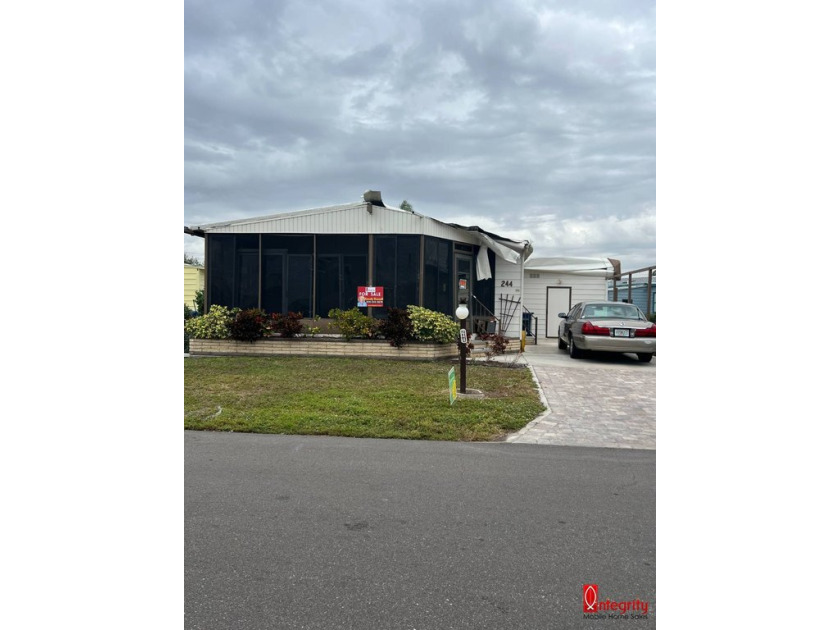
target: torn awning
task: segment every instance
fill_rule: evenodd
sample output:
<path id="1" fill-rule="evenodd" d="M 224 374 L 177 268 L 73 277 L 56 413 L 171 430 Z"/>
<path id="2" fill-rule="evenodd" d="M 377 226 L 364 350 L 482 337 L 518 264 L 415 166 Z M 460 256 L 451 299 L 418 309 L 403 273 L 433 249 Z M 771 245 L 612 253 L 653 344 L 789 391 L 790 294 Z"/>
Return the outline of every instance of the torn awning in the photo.
<path id="1" fill-rule="evenodd" d="M 620 263 L 606 258 L 564 257 L 545 257 L 528 259 L 525 265 L 526 270 L 534 272 L 540 271 L 610 278 L 614 276 L 616 270 L 614 263 L 618 263 L 620 270 Z"/>
<path id="2" fill-rule="evenodd" d="M 483 280 L 492 278 L 487 250 L 491 250 L 505 261 L 515 264 L 519 264 L 528 259 L 533 252 L 533 248 L 530 242 L 526 240 L 520 241 L 511 240 L 489 232 L 477 226 L 468 227 L 452 223 L 448 223 L 447 225 L 473 233 L 480 243 L 480 247 L 477 258 L 476 273 L 477 280 Z"/>

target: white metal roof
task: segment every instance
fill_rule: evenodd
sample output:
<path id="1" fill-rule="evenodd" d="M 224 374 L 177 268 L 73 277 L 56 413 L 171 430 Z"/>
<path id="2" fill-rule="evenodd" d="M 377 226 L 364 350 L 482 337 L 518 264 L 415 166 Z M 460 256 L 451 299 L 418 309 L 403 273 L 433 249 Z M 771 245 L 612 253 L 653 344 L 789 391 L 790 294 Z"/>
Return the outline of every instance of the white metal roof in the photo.
<path id="1" fill-rule="evenodd" d="M 301 217 L 329 214 L 357 208 L 366 209 L 368 204 L 361 202 L 351 203 L 315 208 L 299 211 L 280 213 L 273 214 L 201 225 L 190 227 L 206 232 L 226 233 L 231 232 L 241 232 L 240 227 L 254 225 L 263 225 L 278 220 L 288 220 Z"/>
<path id="2" fill-rule="evenodd" d="M 487 247 L 507 261 L 518 263 L 528 258 L 533 250 L 529 242 L 512 240 L 488 232 L 477 226 L 466 227 L 441 221 L 415 212 L 373 203 L 357 202 L 297 211 L 195 226 L 185 229 L 190 233 L 201 236 L 208 233 L 278 233 L 301 234 L 421 234 Z"/>

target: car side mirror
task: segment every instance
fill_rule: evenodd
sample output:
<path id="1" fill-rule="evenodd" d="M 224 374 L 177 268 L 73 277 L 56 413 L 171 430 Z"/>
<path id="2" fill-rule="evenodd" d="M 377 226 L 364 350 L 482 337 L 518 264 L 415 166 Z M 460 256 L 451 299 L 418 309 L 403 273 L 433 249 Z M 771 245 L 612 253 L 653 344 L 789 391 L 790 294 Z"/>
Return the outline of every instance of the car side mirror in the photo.
<path id="1" fill-rule="evenodd" d="M 567 314 L 565 313 L 559 313 L 558 316 L 560 318 L 566 318 Z"/>

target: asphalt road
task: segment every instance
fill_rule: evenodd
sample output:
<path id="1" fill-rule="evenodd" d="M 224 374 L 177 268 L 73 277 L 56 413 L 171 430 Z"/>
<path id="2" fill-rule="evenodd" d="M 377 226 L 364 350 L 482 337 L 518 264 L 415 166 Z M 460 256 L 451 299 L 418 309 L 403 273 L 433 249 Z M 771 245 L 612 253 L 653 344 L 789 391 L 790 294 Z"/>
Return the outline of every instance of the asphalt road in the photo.
<path id="1" fill-rule="evenodd" d="M 339 629 L 596 628 L 600 627 L 647 628 L 655 625 L 655 451 L 492 443 L 459 443 L 219 433 L 185 432 L 185 629 Z M 647 619 L 585 619 L 581 587 L 598 583 L 600 600 L 650 602 Z"/>

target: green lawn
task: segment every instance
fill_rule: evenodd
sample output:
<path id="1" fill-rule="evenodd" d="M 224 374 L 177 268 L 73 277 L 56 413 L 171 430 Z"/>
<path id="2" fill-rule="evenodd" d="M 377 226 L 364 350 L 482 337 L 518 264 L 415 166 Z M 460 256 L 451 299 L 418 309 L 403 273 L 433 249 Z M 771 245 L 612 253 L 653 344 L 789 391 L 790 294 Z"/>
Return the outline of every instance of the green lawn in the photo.
<path id="1" fill-rule="evenodd" d="M 186 429 L 248 432 L 442 440 L 485 441 L 498 439 L 523 427 L 544 410 L 529 370 L 468 365 L 467 386 L 484 391 L 487 396 L 484 400 L 459 399 L 450 407 L 447 374 L 453 364 L 446 362 L 412 362 L 343 358 L 267 357 L 204 357 L 184 359 L 184 417 Z"/>

